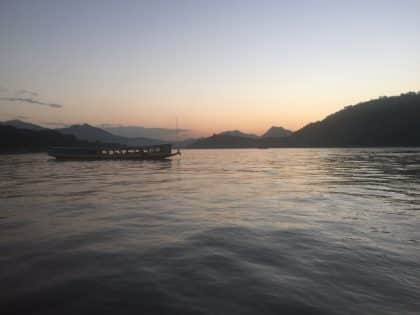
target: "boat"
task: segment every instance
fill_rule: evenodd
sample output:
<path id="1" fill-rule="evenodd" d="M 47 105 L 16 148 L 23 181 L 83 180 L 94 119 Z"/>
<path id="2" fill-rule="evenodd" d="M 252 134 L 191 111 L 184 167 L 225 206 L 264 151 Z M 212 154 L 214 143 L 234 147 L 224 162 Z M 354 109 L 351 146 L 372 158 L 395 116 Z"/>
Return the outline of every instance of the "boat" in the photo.
<path id="1" fill-rule="evenodd" d="M 162 144 L 160 145 L 155 145 L 139 147 L 117 147 L 113 148 L 107 147 L 92 148 L 78 147 L 50 147 L 48 150 L 48 155 L 54 157 L 58 160 L 160 160 L 169 158 L 169 157 L 181 154 L 179 150 L 172 152 L 172 144 Z"/>

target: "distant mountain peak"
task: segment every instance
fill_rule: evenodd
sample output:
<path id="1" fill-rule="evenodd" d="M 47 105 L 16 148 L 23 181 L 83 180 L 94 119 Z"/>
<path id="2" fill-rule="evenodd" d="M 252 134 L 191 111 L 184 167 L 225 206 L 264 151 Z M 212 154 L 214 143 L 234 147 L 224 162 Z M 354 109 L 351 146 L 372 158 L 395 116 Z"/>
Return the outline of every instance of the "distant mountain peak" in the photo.
<path id="1" fill-rule="evenodd" d="M 147 138 L 129 138 L 115 135 L 107 131 L 97 127 L 84 123 L 82 124 L 78 124 L 65 128 L 58 129 L 58 131 L 64 134 L 69 134 L 74 136 L 79 139 L 83 140 L 92 141 L 97 141 L 107 143 L 116 143 L 133 146 L 149 145 L 154 144 L 158 144 L 163 141 Z"/>
<path id="2" fill-rule="evenodd" d="M 264 138 L 281 138 L 286 137 L 292 134 L 293 132 L 284 128 L 280 126 L 272 126 L 270 129 L 265 132 L 262 136 Z"/>
<path id="3" fill-rule="evenodd" d="M 190 139 L 195 137 L 192 130 L 186 129 L 162 128 L 158 127 L 149 127 L 130 125 L 125 126 L 119 125 L 106 124 L 102 124 L 97 126 L 115 135 L 124 137 L 133 138 L 138 138 L 138 137 L 154 139 L 159 139 L 163 141 L 172 142 L 178 140 L 185 140 Z"/>
<path id="4" fill-rule="evenodd" d="M 82 123 L 84 124 L 76 124 L 72 125 L 69 127 L 66 128 L 87 128 L 98 129 L 103 130 L 103 129 L 95 127 L 86 123 Z"/>
<path id="5" fill-rule="evenodd" d="M 100 128 L 95 127 L 85 123 L 82 124 L 78 124 L 72 125 L 70 127 L 58 129 L 61 133 L 73 135 L 80 139 L 91 141 L 95 141 L 112 142 L 119 138 L 106 131 Z"/>
<path id="6" fill-rule="evenodd" d="M 238 130 L 227 130 L 229 131 L 224 131 L 220 133 L 216 134 L 218 135 L 227 136 L 239 137 L 255 139 L 259 137 L 258 136 L 254 134 L 246 133 L 242 132 Z"/>

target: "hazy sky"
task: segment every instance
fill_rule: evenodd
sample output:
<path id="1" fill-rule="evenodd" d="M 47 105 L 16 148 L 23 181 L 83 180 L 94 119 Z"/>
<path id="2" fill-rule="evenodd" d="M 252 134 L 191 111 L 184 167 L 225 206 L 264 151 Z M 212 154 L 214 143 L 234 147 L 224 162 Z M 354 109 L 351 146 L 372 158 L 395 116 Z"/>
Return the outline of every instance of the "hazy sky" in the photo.
<path id="1" fill-rule="evenodd" d="M 229 129 L 260 133 L 273 124 L 295 129 L 350 104 L 382 95 L 390 95 L 420 89 L 420 0 L 310 1 L 248 1 L 210 0 L 174 1 L 104 1 L 41 1 L 0 0 L 0 119 L 20 118 L 39 123 L 78 123 L 136 125 L 151 127 L 173 127 L 177 116 L 182 128 L 189 128 L 203 134 Z"/>

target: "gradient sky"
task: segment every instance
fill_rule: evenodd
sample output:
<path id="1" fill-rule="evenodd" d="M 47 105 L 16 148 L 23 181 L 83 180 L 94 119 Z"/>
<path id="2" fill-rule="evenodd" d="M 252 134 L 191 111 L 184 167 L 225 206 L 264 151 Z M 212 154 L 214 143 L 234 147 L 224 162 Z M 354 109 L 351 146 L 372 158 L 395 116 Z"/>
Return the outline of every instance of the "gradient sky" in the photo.
<path id="1" fill-rule="evenodd" d="M 192 129 L 199 135 L 231 129 L 260 133 L 272 125 L 279 125 L 295 130 L 309 122 L 317 120 L 350 104 L 380 96 L 420 90 L 420 0 L 310 1 L 246 1 L 209 1 L 105 1 L 42 1 L 0 0 L 0 98 L 0 120 L 18 118 L 42 124 L 87 122 L 93 124 L 141 125 L 148 127 L 173 127 L 177 116 L 182 128 Z M 62 105 L 53 107 L 41 103 Z"/>

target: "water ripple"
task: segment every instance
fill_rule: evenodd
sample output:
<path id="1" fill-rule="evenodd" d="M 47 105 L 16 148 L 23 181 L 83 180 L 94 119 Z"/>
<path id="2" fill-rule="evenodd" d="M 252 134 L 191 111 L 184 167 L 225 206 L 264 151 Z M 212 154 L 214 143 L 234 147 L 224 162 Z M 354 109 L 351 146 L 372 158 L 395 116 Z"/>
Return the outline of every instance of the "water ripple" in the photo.
<path id="1" fill-rule="evenodd" d="M 420 275 L 420 149 L 329 149 L 197 150 L 185 151 L 181 159 L 159 162 L 147 161 L 57 162 L 42 154 L 0 156 L 0 267 L 0 313 L 64 314 L 303 314 L 420 314 Z"/>

